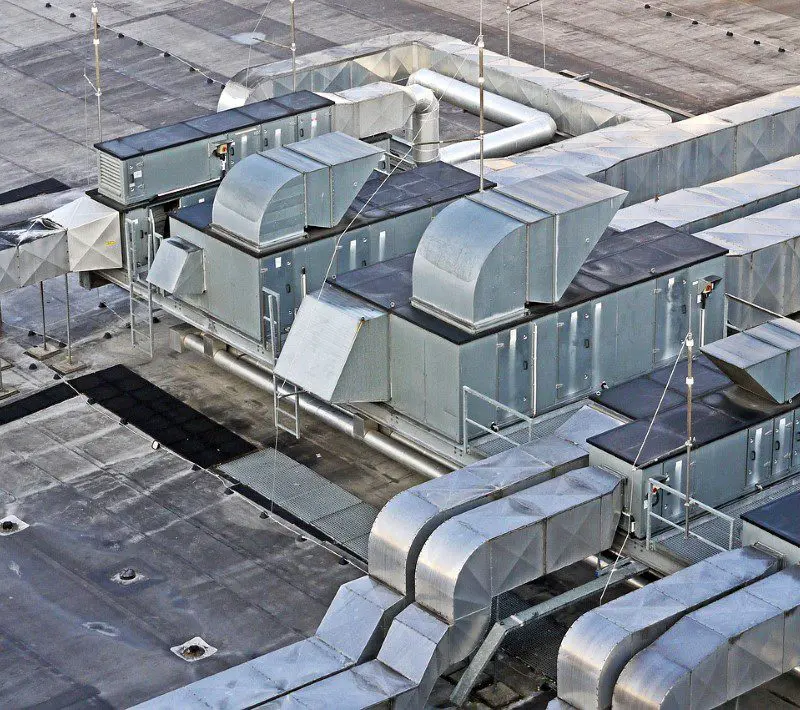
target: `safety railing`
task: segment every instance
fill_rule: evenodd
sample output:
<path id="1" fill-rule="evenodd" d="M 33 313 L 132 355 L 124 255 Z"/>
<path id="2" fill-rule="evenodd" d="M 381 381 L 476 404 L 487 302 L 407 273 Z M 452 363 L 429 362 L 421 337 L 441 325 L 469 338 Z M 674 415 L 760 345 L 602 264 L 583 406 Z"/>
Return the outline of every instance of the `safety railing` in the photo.
<path id="1" fill-rule="evenodd" d="M 648 550 L 652 549 L 652 523 L 654 519 L 672 528 L 682 532 L 687 532 L 683 525 L 679 524 L 653 512 L 654 496 L 663 491 L 675 496 L 686 503 L 688 497 L 683 493 L 661 482 L 651 478 L 648 482 L 647 503 L 646 546 Z M 721 520 L 729 526 L 728 544 L 727 548 L 720 545 L 704 537 L 689 527 L 688 535 L 720 551 L 733 550 L 736 519 L 709 506 L 690 496 L 688 500 L 689 507 L 694 506 Z"/>
<path id="2" fill-rule="evenodd" d="M 462 388 L 462 453 L 467 454 L 469 450 L 471 427 L 500 439 L 508 443 L 512 446 L 518 446 L 521 442 L 503 433 L 495 423 L 488 426 L 469 416 L 470 401 L 476 400 L 510 416 L 510 421 L 504 422 L 504 429 L 523 422 L 527 424 L 528 440 L 531 441 L 534 422 L 534 418 L 505 405 L 465 385 Z"/>

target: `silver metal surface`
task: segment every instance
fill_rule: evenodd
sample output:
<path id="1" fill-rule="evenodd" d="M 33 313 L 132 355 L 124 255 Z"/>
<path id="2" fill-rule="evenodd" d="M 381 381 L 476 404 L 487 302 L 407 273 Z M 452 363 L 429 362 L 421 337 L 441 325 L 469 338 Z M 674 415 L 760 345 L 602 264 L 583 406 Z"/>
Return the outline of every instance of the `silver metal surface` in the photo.
<path id="1" fill-rule="evenodd" d="M 146 277 L 148 282 L 170 294 L 177 296 L 195 296 L 203 293 L 206 289 L 205 282 L 204 255 L 203 250 L 195 245 L 176 237 L 171 237 L 162 241 Z"/>
<path id="2" fill-rule="evenodd" d="M 67 242 L 70 271 L 77 272 L 122 267 L 122 242 L 120 230 L 120 216 L 117 211 L 85 195 L 45 215 L 49 219 L 60 225 L 67 230 Z"/>
<path id="3" fill-rule="evenodd" d="M 611 707 L 613 691 L 620 673 L 634 655 L 647 646 L 682 616 L 778 569 L 777 558 L 750 548 L 721 553 L 590 611 L 578 619 L 567 632 L 558 654 L 558 692 L 561 699 L 582 710 L 604 710 Z"/>
<path id="4" fill-rule="evenodd" d="M 698 187 L 679 190 L 620 210 L 610 224 L 612 228 L 623 231 L 656 221 L 695 233 L 747 216 L 800 197 L 800 156 L 792 156 L 777 162 Z"/>
<path id="5" fill-rule="evenodd" d="M 621 479 L 598 469 L 584 468 L 568 473 L 502 499 L 461 514 L 440 525 L 428 539 L 420 554 L 416 572 L 416 601 L 451 623 L 487 607 L 493 598 L 503 592 L 610 546 L 612 536 L 606 531 L 617 526 L 601 526 L 601 517 L 619 518 Z M 556 536 L 564 528 L 558 524 L 575 515 L 576 509 L 584 513 L 585 526 L 571 536 Z M 551 547 L 550 554 L 546 554 L 545 539 Z M 600 533 L 606 527 L 605 539 Z"/>
<path id="6" fill-rule="evenodd" d="M 451 471 L 453 467 L 448 467 L 410 447 L 397 438 L 390 437 L 375 430 L 367 430 L 361 439 L 367 445 L 380 451 L 390 458 L 399 461 L 413 470 L 430 478 L 437 478 Z M 223 369 L 240 377 L 251 384 L 271 394 L 274 390 L 273 379 L 270 373 L 242 357 L 238 357 L 223 349 L 218 349 L 213 352 L 213 361 Z M 328 425 L 351 436 L 355 435 L 352 416 L 344 413 L 307 394 L 301 394 L 298 401 L 301 409 L 318 418 Z M 203 339 L 199 335 L 188 333 L 183 336 L 182 341 L 187 348 L 201 354 L 205 353 Z"/>
<path id="7" fill-rule="evenodd" d="M 701 350 L 736 383 L 750 391 L 779 403 L 788 402 L 800 392 L 800 325 L 789 319 L 775 319 L 769 322 L 706 345 Z"/>
<path id="8" fill-rule="evenodd" d="M 276 375 L 289 381 L 306 391 L 328 402 L 336 403 L 385 401 L 389 399 L 389 315 L 356 297 L 333 288 L 323 289 L 319 292 L 305 297 L 302 302 L 289 335 L 282 349 L 275 368 Z"/>
<path id="9" fill-rule="evenodd" d="M 692 710 L 716 707 L 790 670 L 797 657 L 798 630 L 793 621 L 800 606 L 800 570 L 795 566 L 767 577 L 687 615 L 631 660 L 620 674 L 614 693 L 614 708 L 686 708 Z"/>
<path id="10" fill-rule="evenodd" d="M 594 182 L 570 171 L 555 171 L 511 186 L 457 201 L 440 212 L 425 231 L 415 254 L 412 277 L 414 305 L 471 332 L 479 331 L 519 316 L 529 301 L 556 302 L 565 291 L 624 199 L 625 192 Z"/>
<path id="11" fill-rule="evenodd" d="M 248 242 L 261 246 L 282 241 L 302 234 L 306 226 L 332 227 L 338 224 L 383 155 L 382 150 L 339 132 L 334 132 L 249 156 L 233 167 L 220 185 L 213 203 L 212 222 L 219 228 Z"/>
<path id="12" fill-rule="evenodd" d="M 698 237 L 727 248 L 729 252 L 726 264 L 726 290 L 734 295 L 782 315 L 790 315 L 800 310 L 800 280 L 796 277 L 800 270 L 800 200 L 794 200 L 698 233 Z M 765 322 L 769 317 L 758 311 L 732 301 L 729 306 L 729 320 L 738 328 L 746 328 Z"/>

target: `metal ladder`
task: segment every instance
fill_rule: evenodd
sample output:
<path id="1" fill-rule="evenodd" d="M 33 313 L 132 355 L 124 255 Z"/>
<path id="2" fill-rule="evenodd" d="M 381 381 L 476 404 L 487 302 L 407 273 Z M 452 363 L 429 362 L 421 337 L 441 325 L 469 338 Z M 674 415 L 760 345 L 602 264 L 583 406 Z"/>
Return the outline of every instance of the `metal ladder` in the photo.
<path id="1" fill-rule="evenodd" d="M 296 439 L 300 439 L 300 414 L 299 397 L 302 392 L 301 388 L 278 376 L 273 372 L 273 417 L 276 430 L 281 430 L 293 435 Z M 289 402 L 289 407 L 281 405 L 285 402 Z"/>
<path id="2" fill-rule="evenodd" d="M 131 334 L 131 348 L 143 350 L 152 359 L 154 355 L 153 316 L 153 287 L 146 278 L 153 261 L 155 232 L 151 214 L 150 216 L 150 232 L 147 236 L 147 257 L 146 266 L 138 266 L 132 222 L 126 222 L 126 255 L 129 289 L 129 322 Z M 137 305 L 146 305 L 147 323 L 147 331 L 141 330 L 137 327 Z M 136 286 L 143 288 L 146 292 L 146 296 L 138 296 Z"/>

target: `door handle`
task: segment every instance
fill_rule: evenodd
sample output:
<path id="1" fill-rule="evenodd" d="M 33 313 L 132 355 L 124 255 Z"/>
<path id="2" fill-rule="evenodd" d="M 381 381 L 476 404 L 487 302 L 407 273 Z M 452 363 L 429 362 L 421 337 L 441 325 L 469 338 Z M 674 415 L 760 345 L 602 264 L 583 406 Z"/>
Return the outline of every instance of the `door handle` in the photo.
<path id="1" fill-rule="evenodd" d="M 751 461 L 755 461 L 756 457 L 756 453 L 755 451 L 751 451 L 750 454 L 750 459 Z"/>

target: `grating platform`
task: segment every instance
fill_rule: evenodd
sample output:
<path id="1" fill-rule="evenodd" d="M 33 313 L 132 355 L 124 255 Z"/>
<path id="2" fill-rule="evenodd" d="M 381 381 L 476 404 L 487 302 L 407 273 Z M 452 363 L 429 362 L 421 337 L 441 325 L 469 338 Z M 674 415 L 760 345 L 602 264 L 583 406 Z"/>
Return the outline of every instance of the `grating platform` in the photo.
<path id="1" fill-rule="evenodd" d="M 529 436 L 529 430 L 527 422 L 521 422 L 499 429 L 503 436 L 511 439 L 519 445 L 525 444 L 535 440 L 550 436 L 563 424 L 582 406 L 587 403 L 585 399 L 572 405 L 559 410 L 558 414 L 549 416 L 544 415 L 533 425 Z M 488 457 L 502 452 L 512 448 L 512 444 L 500 437 L 493 434 L 486 434 L 472 440 L 470 444 L 470 451 Z"/>
<path id="2" fill-rule="evenodd" d="M 363 560 L 367 560 L 367 544 L 370 531 L 379 510 L 272 447 L 243 457 L 220 466 L 218 470 L 240 483 L 236 490 L 267 507 L 274 506 L 300 526 L 341 546 Z"/>
<path id="3" fill-rule="evenodd" d="M 746 498 L 721 508 L 721 512 L 735 518 L 734 529 L 734 547 L 740 547 L 742 526 L 741 515 L 763 505 L 783 497 L 789 493 L 800 490 L 800 476 L 794 476 Z M 692 564 L 715 554 L 717 550 L 701 541 L 693 538 L 686 540 L 682 532 L 670 530 L 653 538 L 654 545 L 659 549 L 687 564 Z M 728 546 L 729 526 L 725 521 L 710 515 L 703 515 L 690 523 L 691 530 L 706 539 L 723 547 Z"/>

